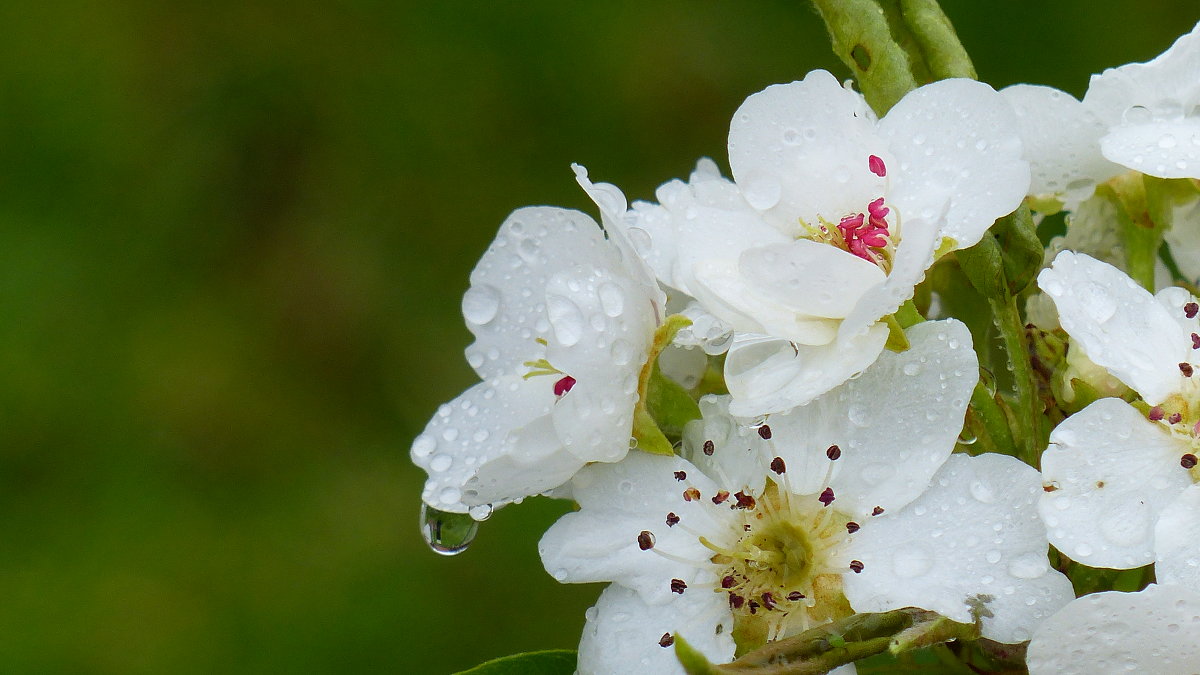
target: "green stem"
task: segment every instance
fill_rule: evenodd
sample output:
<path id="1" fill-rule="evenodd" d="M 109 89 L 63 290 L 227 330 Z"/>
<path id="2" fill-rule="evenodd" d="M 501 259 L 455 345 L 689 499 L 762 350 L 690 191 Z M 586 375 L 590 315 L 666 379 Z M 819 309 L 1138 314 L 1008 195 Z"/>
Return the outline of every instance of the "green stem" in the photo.
<path id="1" fill-rule="evenodd" d="M 1012 406 L 1016 456 L 1036 468 L 1038 464 L 1038 455 L 1043 443 L 1041 428 L 1041 408 L 1035 376 L 1026 339 L 1026 334 L 1014 296 L 1006 295 L 999 297 L 989 297 L 988 301 L 1012 370 L 1015 400 Z"/>
<path id="2" fill-rule="evenodd" d="M 868 103 L 877 114 L 882 116 L 907 93 L 918 86 L 907 53 L 893 38 L 885 13 L 878 3 L 871 0 L 812 0 L 814 7 L 825 23 L 835 53 L 852 71 Z"/>
<path id="3" fill-rule="evenodd" d="M 935 0 L 900 0 L 901 11 L 905 22 L 919 47 L 934 80 L 957 77 L 976 79 L 976 72 L 950 21 Z"/>

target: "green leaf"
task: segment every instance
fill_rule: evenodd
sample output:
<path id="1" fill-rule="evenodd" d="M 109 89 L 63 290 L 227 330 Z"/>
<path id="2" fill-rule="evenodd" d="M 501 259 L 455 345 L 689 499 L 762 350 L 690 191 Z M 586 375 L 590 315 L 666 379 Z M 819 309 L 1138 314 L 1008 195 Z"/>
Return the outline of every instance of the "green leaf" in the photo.
<path id="1" fill-rule="evenodd" d="M 462 671 L 456 675 L 571 675 L 576 669 L 576 652 L 569 650 L 548 650 L 512 655 L 492 660 L 465 671 Z"/>

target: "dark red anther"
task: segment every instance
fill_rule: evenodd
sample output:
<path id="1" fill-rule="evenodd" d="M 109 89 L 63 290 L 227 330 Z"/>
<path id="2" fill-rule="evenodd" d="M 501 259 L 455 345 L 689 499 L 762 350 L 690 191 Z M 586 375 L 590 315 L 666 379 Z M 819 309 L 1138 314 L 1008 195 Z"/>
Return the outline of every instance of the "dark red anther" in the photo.
<path id="1" fill-rule="evenodd" d="M 772 431 L 769 425 L 764 424 L 757 428 L 758 434 L 762 439 L 767 440 L 772 439 Z"/>
<path id="2" fill-rule="evenodd" d="M 1182 419 L 1182 415 L 1177 412 L 1170 415 L 1167 419 L 1170 424 L 1178 424 Z"/>
<path id="3" fill-rule="evenodd" d="M 706 440 L 703 445 L 703 453 L 707 456 L 713 455 L 715 448 L 714 442 L 711 440 Z"/>
<path id="4" fill-rule="evenodd" d="M 640 549 L 644 551 L 653 548 L 655 542 L 655 538 L 652 532 L 643 530 L 638 536 L 637 541 Z"/>
<path id="5" fill-rule="evenodd" d="M 683 493 L 683 500 L 689 502 L 698 500 L 701 498 L 701 494 L 697 488 L 693 487 L 688 487 Z"/>
<path id="6" fill-rule="evenodd" d="M 710 500 L 715 504 L 720 504 L 726 501 L 730 496 L 728 491 L 724 490 L 719 490 Z"/>
<path id="7" fill-rule="evenodd" d="M 799 591 L 792 591 L 786 596 L 788 600 L 794 602 L 805 598 L 805 595 Z"/>
<path id="8" fill-rule="evenodd" d="M 860 529 L 860 525 L 857 523 L 852 521 L 846 523 L 846 528 L 848 533 L 852 534 L 856 532 Z"/>
<path id="9" fill-rule="evenodd" d="M 828 459 L 832 461 L 839 459 L 841 455 L 841 451 L 838 445 L 835 444 L 828 447 L 826 453 Z"/>
<path id="10" fill-rule="evenodd" d="M 835 499 L 834 492 L 831 487 L 826 487 L 817 499 L 826 507 L 829 506 Z"/>
<path id="11" fill-rule="evenodd" d="M 1192 349 L 1200 349 L 1200 334 L 1195 333 L 1191 333 Z"/>
<path id="12" fill-rule="evenodd" d="M 671 527 L 680 522 L 680 517 L 673 512 L 669 512 L 666 517 L 665 523 L 670 527 Z"/>
<path id="13" fill-rule="evenodd" d="M 576 379 L 568 375 L 556 381 L 553 387 L 553 393 L 557 396 L 561 397 L 570 391 L 576 383 Z"/>
<path id="14" fill-rule="evenodd" d="M 851 570 L 857 574 L 862 572 L 864 568 L 864 564 L 858 560 L 852 560 L 849 566 Z"/>
<path id="15" fill-rule="evenodd" d="M 886 176 L 886 168 L 883 160 L 879 157 L 875 155 L 870 155 L 868 159 L 868 165 L 871 172 L 880 177 Z"/>
<path id="16" fill-rule="evenodd" d="M 1196 455 L 1189 453 L 1183 455 L 1180 461 L 1180 465 L 1184 468 L 1189 470 L 1196 466 L 1198 462 L 1198 459 Z"/>
<path id="17" fill-rule="evenodd" d="M 1186 377 L 1192 377 L 1194 373 L 1193 367 L 1190 363 L 1184 362 L 1180 362 L 1178 365 L 1180 372 Z"/>
<path id="18" fill-rule="evenodd" d="M 744 598 L 740 595 L 733 593 L 729 593 L 729 603 L 733 609 L 738 609 L 742 607 L 744 603 Z"/>
<path id="19" fill-rule="evenodd" d="M 761 597 L 763 605 L 766 609 L 771 610 L 775 609 L 776 605 L 773 595 L 769 592 L 764 592 Z"/>
<path id="20" fill-rule="evenodd" d="M 670 588 L 673 593 L 683 594 L 687 587 L 687 585 L 684 581 L 680 579 L 675 578 L 670 581 Z"/>
<path id="21" fill-rule="evenodd" d="M 1155 406 L 1150 409 L 1148 416 L 1149 420 L 1154 421 L 1161 421 L 1165 415 L 1164 411 L 1161 406 Z"/>
<path id="22" fill-rule="evenodd" d="M 883 513 L 884 513 L 884 509 L 880 506 L 875 506 L 872 511 L 872 516 L 877 516 Z"/>
<path id="23" fill-rule="evenodd" d="M 737 503 L 736 507 L 743 509 L 754 509 L 756 505 L 756 501 L 754 497 L 748 495 L 741 491 L 734 494 Z"/>
<path id="24" fill-rule="evenodd" d="M 664 633 L 660 639 L 658 643 L 662 648 L 667 648 L 673 645 L 674 641 L 674 637 L 669 633 Z"/>
<path id="25" fill-rule="evenodd" d="M 734 575 L 728 575 L 722 578 L 721 587 L 724 589 L 728 589 L 734 586 L 736 581 Z"/>
<path id="26" fill-rule="evenodd" d="M 1190 319 L 1195 318 L 1198 312 L 1200 312 L 1200 306 L 1195 302 L 1188 302 L 1183 306 L 1184 312 L 1186 317 Z"/>
<path id="27" fill-rule="evenodd" d="M 676 480 L 681 481 L 686 480 L 687 476 L 686 471 L 675 471 L 674 476 Z"/>
<path id="28" fill-rule="evenodd" d="M 786 470 L 786 466 L 784 460 L 780 457 L 774 457 L 770 464 L 770 469 L 778 475 L 782 475 Z"/>

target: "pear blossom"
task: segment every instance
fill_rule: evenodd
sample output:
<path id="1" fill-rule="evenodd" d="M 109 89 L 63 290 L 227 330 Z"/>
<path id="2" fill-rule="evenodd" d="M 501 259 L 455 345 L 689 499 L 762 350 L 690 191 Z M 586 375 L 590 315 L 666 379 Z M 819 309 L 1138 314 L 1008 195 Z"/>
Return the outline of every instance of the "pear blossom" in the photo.
<path id="1" fill-rule="evenodd" d="M 466 351 L 468 362 L 483 380 L 440 408 L 412 445 L 412 460 L 429 474 L 421 499 L 438 510 L 459 513 L 484 504 L 502 504 L 557 488 L 588 462 L 618 462 L 628 451 L 639 372 L 646 360 L 665 300 L 649 272 L 619 233 L 609 227 L 609 239 L 591 218 L 579 212 L 549 207 L 527 207 L 510 214 L 471 275 L 471 285 L 463 297 L 463 315 L 476 340 Z M 610 205 L 624 212 L 624 198 L 605 187 L 601 214 L 608 220 Z"/>
<path id="2" fill-rule="evenodd" d="M 1129 169 L 1160 178 L 1200 178 L 1200 24 L 1150 62 L 1126 64 L 1092 76 L 1082 102 L 1055 88 L 1033 85 L 1016 85 L 1000 91 L 1021 120 L 1021 135 L 1034 173 L 1030 194 L 1042 198 L 1057 197 L 1071 209 L 1092 194 L 1096 185 Z"/>
<path id="3" fill-rule="evenodd" d="M 966 326 L 952 320 L 926 323 L 909 328 L 910 351 L 884 354 L 859 377 L 788 413 L 769 415 L 757 426 L 742 425 L 727 413 L 728 397 L 708 397 L 702 403 L 704 418 L 688 424 L 683 457 L 634 454 L 615 464 L 596 464 L 579 471 L 570 485 L 581 510 L 562 517 L 544 536 L 538 548 L 548 572 L 563 582 L 613 582 L 590 615 L 580 651 L 579 672 L 682 672 L 668 648 L 679 634 L 717 663 L 732 659 L 736 643 L 742 650 L 859 612 L 920 606 L 967 623 L 980 616 L 984 636 L 1013 643 L 1028 639 L 1035 624 L 1071 599 L 1070 582 L 1048 566 L 1045 531 L 1036 514 L 1037 472 L 1017 460 L 999 455 L 951 456 L 978 368 Z"/>
<path id="4" fill-rule="evenodd" d="M 712 160 L 701 160 L 687 182 L 671 181 L 657 189 L 658 204 L 634 203 L 627 226 L 630 238 L 663 284 L 687 294 L 738 331 L 724 370 L 736 414 L 746 416 L 783 411 L 818 397 L 875 362 L 887 338 L 887 327 L 879 321 L 909 299 L 940 246 L 943 251 L 974 245 L 996 219 L 1016 209 L 1027 191 L 1030 180 L 1013 113 L 987 84 L 966 80 L 943 80 L 908 93 L 884 118 L 877 118 L 860 94 L 843 86 L 826 71 L 813 71 L 802 81 L 772 86 L 748 98 L 734 115 L 727 144 L 734 181 L 723 178 Z"/>
<path id="5" fill-rule="evenodd" d="M 1071 336 L 1071 349 L 1082 348 L 1089 359 L 1141 395 L 1147 407 L 1145 412 L 1117 398 L 1102 398 L 1062 422 L 1052 433 L 1041 463 L 1045 490 L 1039 508 L 1049 530 L 1050 541 L 1068 556 L 1087 565 L 1124 569 L 1154 562 L 1157 551 L 1174 546 L 1172 539 L 1161 540 L 1155 529 L 1169 505 L 1200 476 L 1195 469 L 1200 448 L 1200 383 L 1195 380 L 1200 363 L 1200 303 L 1182 288 L 1167 288 L 1153 296 L 1114 267 L 1085 255 L 1064 250 L 1038 278 L 1039 285 L 1055 302 L 1063 328 Z"/>

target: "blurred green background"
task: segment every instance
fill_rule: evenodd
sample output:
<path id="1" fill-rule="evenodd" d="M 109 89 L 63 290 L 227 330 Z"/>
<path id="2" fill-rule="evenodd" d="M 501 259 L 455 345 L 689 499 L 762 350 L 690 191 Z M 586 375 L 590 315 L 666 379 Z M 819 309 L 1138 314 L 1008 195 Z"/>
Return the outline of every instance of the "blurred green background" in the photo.
<path id="1" fill-rule="evenodd" d="M 122 673 L 383 671 L 444 674 L 508 652 L 575 645 L 597 587 L 560 587 L 539 568 L 535 540 L 567 505 L 537 498 L 496 513 L 462 557 L 443 559 L 425 549 L 416 525 L 420 472 L 408 462 L 408 444 L 437 406 L 475 381 L 460 352 L 471 340 L 458 312 L 469 271 L 508 212 L 527 203 L 589 208 L 567 165 L 576 160 L 639 199 L 707 153 L 724 163 L 727 120 L 745 95 L 821 66 L 842 75 L 816 17 L 804 2 L 398 3 L 346 2 L 9 2 L 0 7 L 0 640 L 0 672 Z M 1004 2 L 945 2 L 984 79 L 997 86 L 1031 80 L 1082 94 L 1091 71 L 1156 55 L 1200 18 L 1196 0 Z"/>

